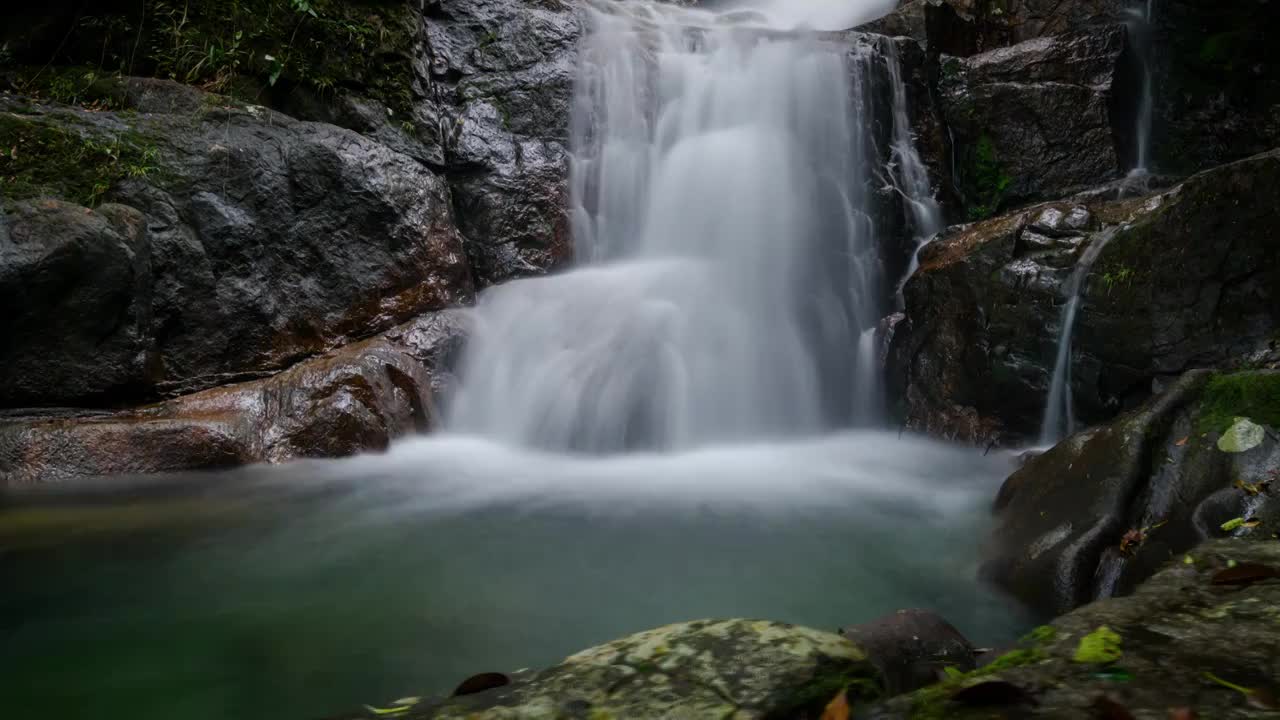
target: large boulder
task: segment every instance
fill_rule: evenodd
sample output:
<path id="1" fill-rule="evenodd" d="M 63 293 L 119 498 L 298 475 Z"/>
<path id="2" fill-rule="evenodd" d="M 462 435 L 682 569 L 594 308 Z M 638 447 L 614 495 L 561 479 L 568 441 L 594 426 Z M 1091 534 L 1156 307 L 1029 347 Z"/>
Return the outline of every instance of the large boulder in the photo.
<path id="1" fill-rule="evenodd" d="M 1074 32 L 1089 27 L 1114 23 L 1124 20 L 1132 3 L 1126 0 L 1003 0 L 997 3 L 981 0 L 916 0 L 923 5 L 929 41 L 935 51 L 957 56 L 966 56 L 1017 44 L 1028 40 Z M 916 3 L 905 3 L 897 12 L 911 17 L 914 13 L 909 7 Z"/>
<path id="2" fill-rule="evenodd" d="M 856 716 L 882 720 L 933 718 L 969 719 L 999 717 L 1038 718 L 1230 718 L 1240 720 L 1275 718 L 1276 679 L 1280 677 L 1280 627 L 1277 623 L 1280 598 L 1280 542 L 1224 539 L 1211 541 L 1177 557 L 1131 596 L 1090 604 L 1032 632 L 1019 647 L 978 670 L 861 712 Z"/>
<path id="3" fill-rule="evenodd" d="M 424 316 L 377 336 L 308 361 L 266 379 L 220 387 L 128 411 L 111 412 L 55 411 L 38 414 L 28 411 L 0 416 L 0 488 L 122 474 L 138 474 L 224 467 L 256 462 L 278 462 L 301 457 L 334 457 L 384 449 L 395 437 L 431 429 L 435 421 L 435 397 L 449 381 L 447 366 L 463 337 L 462 322 L 457 310 Z"/>
<path id="4" fill-rule="evenodd" d="M 1189 367 L 1234 367 L 1274 345 L 1280 322 L 1280 249 L 1273 228 L 1280 220 L 1280 150 L 1201 173 L 1170 189 L 1145 198 L 1115 199 L 1099 193 L 1032 207 L 994 219 L 955 228 L 922 251 L 920 268 L 905 289 L 908 321 L 897 326 L 891 352 L 891 375 L 908 427 L 976 442 L 1032 436 L 1038 432 L 1058 351 L 1067 284 L 1083 251 L 1093 243 L 1105 242 L 1083 288 L 1072 339 L 1072 394 L 1076 416 L 1084 422 L 1101 422 L 1138 403 Z"/>
<path id="5" fill-rule="evenodd" d="M 1039 199 L 1060 198 L 1121 174 L 1115 135 L 1133 133 L 1112 108 L 1118 100 L 1116 82 L 1126 38 L 1123 26 L 1111 25 L 1057 36 L 1038 38 L 967 57 L 941 56 L 938 95 L 953 149 L 956 184 L 971 218 L 985 217 L 1004 207 Z"/>
<path id="6" fill-rule="evenodd" d="M 1280 477 L 1280 371 L 1263 370 L 1216 374 L 1209 371 L 1190 371 L 1161 396 L 1110 423 L 1078 433 L 1027 463 L 1004 483 L 996 502 L 996 524 L 982 573 L 1034 608 L 1047 613 L 1063 612 L 1092 600 L 1128 593 L 1165 561 L 1207 539 L 1227 535 L 1266 537 L 1280 526 L 1280 487 L 1271 487 Z M 1229 438 L 1220 443 L 1240 416 L 1260 426 L 1253 441 L 1232 446 Z"/>
<path id="7" fill-rule="evenodd" d="M 424 8 L 426 55 L 418 71 L 425 79 L 429 95 L 415 110 L 442 150 L 441 161 L 449 179 L 458 216 L 478 282 L 485 285 L 524 275 L 545 273 L 572 258 L 569 218 L 569 140 L 578 40 L 584 21 L 581 12 L 562 0 L 434 0 Z"/>
<path id="8" fill-rule="evenodd" d="M 172 112 L 90 112 L 0 99 L 0 122 L 14 148 L 0 163 L 6 209 L 0 216 L 0 298 L 10 310 L 0 324 L 0 406 L 119 403 L 196 390 L 278 371 L 297 361 L 371 335 L 423 313 L 472 299 L 471 275 L 444 181 L 417 162 L 346 129 L 303 122 L 254 106 L 220 106 L 217 99 L 197 93 L 194 106 L 177 92 L 167 95 Z M 47 199 L 53 195 L 100 208 L 93 209 Z"/>
<path id="9" fill-rule="evenodd" d="M 548 670 L 516 678 L 513 683 L 443 701 L 417 704 L 396 715 L 401 718 L 490 720 L 534 718 L 664 720 L 707 718 L 817 718 L 833 697 L 847 688 L 852 701 L 879 696 L 879 675 L 858 645 L 838 635 L 776 622 L 745 620 L 703 620 L 676 624 L 635 634 L 576 654 Z M 377 717 L 379 708 L 358 717 Z"/>

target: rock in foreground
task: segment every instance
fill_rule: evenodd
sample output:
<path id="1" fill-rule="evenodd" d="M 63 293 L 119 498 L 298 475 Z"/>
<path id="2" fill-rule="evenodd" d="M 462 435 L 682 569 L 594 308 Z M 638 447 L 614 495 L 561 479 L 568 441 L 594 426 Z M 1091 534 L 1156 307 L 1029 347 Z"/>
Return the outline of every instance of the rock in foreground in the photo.
<path id="1" fill-rule="evenodd" d="M 716 718 L 815 718 L 819 717 L 828 701 L 847 686 L 851 699 L 876 697 L 880 690 L 877 672 L 858 645 L 838 635 L 781 623 L 745 620 L 705 620 L 664 626 L 580 652 L 554 667 L 499 688 L 438 703 L 422 703 L 398 718 L 461 718 L 484 720 L 535 718 L 657 720 Z M 362 717 L 380 716 L 372 709 Z"/>
<path id="2" fill-rule="evenodd" d="M 1064 616 L 1029 635 L 1023 646 L 976 672 L 889 702 L 862 716 L 884 720 L 907 718 L 1140 718 L 1144 719 L 1203 718 L 1218 720 L 1277 717 L 1276 705 L 1268 700 L 1280 675 L 1280 541 L 1251 542 L 1231 539 L 1213 541 L 1176 560 L 1129 597 L 1098 602 Z M 1228 685 L 1258 692 L 1250 696 Z"/>

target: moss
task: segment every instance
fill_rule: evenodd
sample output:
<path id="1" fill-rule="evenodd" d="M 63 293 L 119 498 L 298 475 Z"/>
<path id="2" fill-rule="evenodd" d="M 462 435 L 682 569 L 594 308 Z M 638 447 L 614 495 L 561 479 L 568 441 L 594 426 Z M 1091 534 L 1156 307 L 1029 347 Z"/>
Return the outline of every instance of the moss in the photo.
<path id="1" fill-rule="evenodd" d="M 1041 626 L 1033 630 L 1019 641 L 1024 647 L 1007 652 L 984 666 L 967 673 L 952 673 L 945 681 L 918 691 L 912 695 L 911 719 L 916 720 L 936 720 L 957 717 L 959 708 L 950 701 L 951 696 L 963 687 L 1008 670 L 1033 664 L 1049 659 L 1044 647 L 1056 638 L 1056 629 L 1050 626 Z"/>
<path id="2" fill-rule="evenodd" d="M 1234 418 L 1240 416 L 1247 417 L 1259 424 L 1280 428 L 1280 373 L 1261 371 L 1245 371 L 1233 373 L 1220 373 L 1211 378 L 1202 393 L 1197 424 L 1200 432 L 1223 432 L 1230 426 Z"/>
<path id="3" fill-rule="evenodd" d="M 59 197 L 93 207 L 114 184 L 126 178 L 147 176 L 157 171 L 155 164 L 157 151 L 136 133 L 128 132 L 109 138 L 91 135 L 66 122 L 54 123 L 28 116 L 0 112 L 0 136 L 7 147 L 0 154 L 0 193 L 7 202 L 45 196 Z"/>
<path id="4" fill-rule="evenodd" d="M 840 670 L 822 674 L 816 679 L 800 688 L 777 703 L 767 717 L 778 720 L 817 715 L 835 697 L 842 692 L 847 692 L 851 703 L 876 700 L 883 696 L 883 688 L 879 677 L 868 675 L 866 669 L 846 667 Z"/>
<path id="5" fill-rule="evenodd" d="M 970 188 L 970 202 L 968 212 L 970 219 L 977 220 L 992 216 L 999 208 L 1013 179 L 1002 170 L 994 142 L 988 134 L 982 134 L 972 149 L 967 177 Z"/>
<path id="6" fill-rule="evenodd" d="M 67 31 L 65 48 L 53 61 L 61 65 L 90 64 L 90 71 L 98 77 L 127 74 L 167 78 L 258 104 L 269 104 L 274 95 L 302 88 L 325 98 L 343 92 L 374 98 L 402 117 L 407 117 L 413 101 L 413 51 L 419 30 L 409 0 L 145 0 L 125 11 L 88 14 Z M 59 95 L 76 95 L 78 79 L 61 78 L 57 89 Z"/>

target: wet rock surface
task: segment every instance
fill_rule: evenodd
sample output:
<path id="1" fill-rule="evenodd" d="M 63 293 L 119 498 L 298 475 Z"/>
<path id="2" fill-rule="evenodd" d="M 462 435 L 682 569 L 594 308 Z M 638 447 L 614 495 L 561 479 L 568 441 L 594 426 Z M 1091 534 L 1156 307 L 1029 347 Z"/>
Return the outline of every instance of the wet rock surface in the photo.
<path id="1" fill-rule="evenodd" d="M 1221 539 L 1209 542 L 1175 558 L 1131 596 L 1098 602 L 1072 612 L 1033 632 L 1020 647 L 973 674 L 888 701 L 858 717 L 878 718 L 987 718 L 991 717 L 1100 718 L 1274 718 L 1276 681 L 1280 674 L 1280 610 L 1280 582 L 1268 571 L 1280 568 L 1280 542 Z M 1260 690 L 1250 697 L 1242 690 Z"/>
<path id="2" fill-rule="evenodd" d="M 1078 433 L 1025 464 L 1005 482 L 995 503 L 997 524 L 989 543 L 983 574 L 1043 614 L 1061 613 L 1093 600 L 1131 592 L 1158 567 L 1205 540 L 1231 535 L 1249 538 L 1269 538 L 1280 526 L 1280 457 L 1280 370 L 1228 372 L 1191 371 L 1150 402 L 1110 423 Z M 1259 426 L 1257 444 L 1242 452 L 1226 451 L 1219 442 L 1237 417 L 1246 417 Z"/>
<path id="3" fill-rule="evenodd" d="M 417 71 L 427 79 L 428 97 L 416 110 L 434 136 L 430 142 L 441 149 L 439 159 L 449 180 L 460 225 L 478 283 L 485 285 L 560 267 L 573 256 L 568 215 L 569 158 L 568 151 L 578 42 L 585 20 L 581 11 L 560 0 L 434 0 L 424 10 L 426 52 Z"/>
<path id="4" fill-rule="evenodd" d="M 223 467 L 308 457 L 334 457 L 385 449 L 394 438 L 431 429 L 435 421 L 435 398 L 448 382 L 447 363 L 462 341 L 463 321 L 456 310 L 421 317 L 374 338 L 344 347 L 262 380 L 224 386 L 129 411 L 88 413 L 74 410 L 24 411 L 0 415 L 0 488 L 122 474 L 140 474 Z"/>
<path id="5" fill-rule="evenodd" d="M 1114 136 L 1113 103 L 1118 100 L 1116 82 L 1120 57 L 1127 43 L 1123 26 L 1113 25 L 1056 36 L 1038 38 L 968 57 L 941 56 L 938 92 L 955 155 L 956 181 L 970 217 L 985 217 L 1004 207 L 1033 200 L 1059 198 L 1121 174 Z"/>
<path id="6" fill-rule="evenodd" d="M 663 720 L 678 718 L 817 718 L 831 697 L 848 686 L 853 698 L 872 698 L 880 692 L 877 672 L 857 645 L 837 635 L 788 624 L 753 620 L 700 620 L 646 631 L 583 651 L 546 670 L 514 678 L 511 684 L 441 702 L 416 703 L 399 716 L 409 718 L 625 718 Z M 356 717 L 377 717 L 373 711 Z"/>
<path id="7" fill-rule="evenodd" d="M 935 683 L 947 667 L 966 672 L 975 669 L 976 650 L 961 633 L 940 616 L 928 610 L 901 610 L 869 622 L 841 629 L 840 633 L 862 648 L 879 671 L 887 693 L 894 695 L 912 691 Z"/>
<path id="8" fill-rule="evenodd" d="M 0 218 L 0 293 L 17 312 L 6 316 L 0 360 L 0 405 L 100 405 L 197 390 L 282 369 L 299 360 L 384 330 L 423 312 L 467 301 L 473 296 L 469 269 L 444 182 L 413 160 L 354 133 L 326 125 L 299 122 L 262 108 L 210 106 L 187 113 L 88 112 L 1 100 L 0 118 L 24 138 L 18 153 L 40 153 L 51 133 L 88 147 L 127 145 L 139 156 L 100 198 L 107 203 L 95 211 L 41 198 L 17 203 Z M 76 154 L 47 160 L 76 163 Z M 50 325 L 58 317 L 73 319 L 68 325 Z"/>
<path id="9" fill-rule="evenodd" d="M 1146 197 L 1114 200 L 1115 189 L 1081 195 L 1072 201 L 1039 205 L 989 220 L 953 228 L 921 253 L 921 267 L 905 289 L 908 321 L 897 326 L 890 355 L 891 381 L 902 395 L 906 426 L 962 440 L 984 443 L 1034 435 L 1038 430 L 1057 354 L 1066 284 L 1086 246 L 1107 239 L 1084 287 L 1073 338 L 1072 387 L 1076 416 L 1085 423 L 1102 421 L 1138 404 L 1182 372 L 1195 367 L 1235 367 L 1272 350 L 1279 321 L 1274 300 L 1280 284 L 1274 223 L 1280 152 L 1271 152 L 1202 173 L 1168 190 Z"/>

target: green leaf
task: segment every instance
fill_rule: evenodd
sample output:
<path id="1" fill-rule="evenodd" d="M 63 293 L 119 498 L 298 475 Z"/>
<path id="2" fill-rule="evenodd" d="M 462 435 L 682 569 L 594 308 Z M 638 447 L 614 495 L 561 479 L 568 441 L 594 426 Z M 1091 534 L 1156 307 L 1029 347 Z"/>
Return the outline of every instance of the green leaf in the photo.
<path id="1" fill-rule="evenodd" d="M 1073 658 L 1074 662 L 1092 664 L 1107 664 L 1119 660 L 1122 655 L 1121 646 L 1122 640 L 1121 636 L 1106 626 L 1101 626 L 1093 632 L 1085 636 L 1081 639 Z"/>
<path id="2" fill-rule="evenodd" d="M 1224 452 L 1235 453 L 1245 452 L 1261 445 L 1265 437 L 1265 429 L 1261 426 L 1244 417 L 1236 417 L 1233 423 L 1218 440 L 1217 447 Z"/>
<path id="3" fill-rule="evenodd" d="M 942 669 L 949 679 L 962 678 L 965 674 L 957 668 L 953 666 L 946 666 Z"/>
<path id="4" fill-rule="evenodd" d="M 1245 524 L 1245 519 L 1241 517 L 1238 517 L 1223 523 L 1220 527 L 1223 532 L 1231 532 L 1239 528 Z"/>

